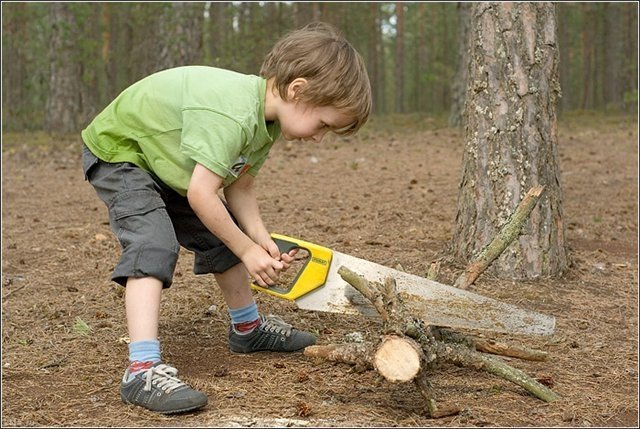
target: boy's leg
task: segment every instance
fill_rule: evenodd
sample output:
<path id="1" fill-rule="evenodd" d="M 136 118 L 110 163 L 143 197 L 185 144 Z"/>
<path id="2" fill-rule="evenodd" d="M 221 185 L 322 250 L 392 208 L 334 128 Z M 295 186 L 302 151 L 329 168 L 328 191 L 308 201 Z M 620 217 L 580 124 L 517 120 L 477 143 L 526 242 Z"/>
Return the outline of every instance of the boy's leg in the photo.
<path id="1" fill-rule="evenodd" d="M 260 316 L 250 285 L 249 275 L 240 260 L 214 235 L 210 232 L 193 211 L 187 199 L 176 194 L 170 194 L 167 203 L 167 210 L 174 223 L 177 237 L 181 245 L 195 253 L 194 270 L 196 274 L 213 273 L 224 297 L 231 320 L 231 326 L 229 332 L 229 343 L 231 351 L 245 353 L 259 351 L 296 351 L 315 343 L 315 337 L 309 333 L 294 329 L 276 316 Z"/>
<path id="2" fill-rule="evenodd" d="M 160 307 L 162 288 L 162 281 L 152 277 L 136 278 L 130 277 L 126 283 L 125 299 L 126 313 L 129 336 L 131 343 L 148 340 L 157 340 L 158 336 L 158 331 Z"/>
<path id="3" fill-rule="evenodd" d="M 214 273 L 217 282 L 225 299 L 227 306 L 231 309 L 238 309 L 243 308 L 255 302 L 252 292 L 249 285 L 249 277 L 243 263 L 239 263 L 234 266 L 221 273 Z"/>
<path id="4" fill-rule="evenodd" d="M 148 173 L 128 163 L 111 164 L 100 161 L 85 146 L 83 154 L 83 166 L 85 177 L 94 187 L 98 195 L 108 207 L 110 223 L 123 248 L 120 260 L 111 278 L 127 288 L 125 301 L 130 340 L 129 348 L 131 365 L 126 370 L 121 383 L 121 397 L 124 402 L 142 406 L 151 410 L 166 413 L 181 412 L 200 408 L 207 404 L 207 396 L 194 390 L 178 379 L 176 369 L 160 362 L 160 344 L 158 340 L 158 327 L 161 292 L 164 287 L 170 287 L 179 248 L 170 219 L 166 213 L 160 187 Z"/>

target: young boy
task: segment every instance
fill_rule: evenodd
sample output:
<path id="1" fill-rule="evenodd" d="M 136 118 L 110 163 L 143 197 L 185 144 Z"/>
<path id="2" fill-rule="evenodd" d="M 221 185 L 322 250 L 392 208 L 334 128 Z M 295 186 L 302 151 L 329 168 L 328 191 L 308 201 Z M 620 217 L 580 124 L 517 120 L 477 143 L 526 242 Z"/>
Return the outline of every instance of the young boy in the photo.
<path id="1" fill-rule="evenodd" d="M 317 23 L 291 33 L 279 40 L 265 59 L 259 77 L 203 66 L 184 66 L 155 73 L 125 89 L 84 131 L 83 173 L 108 208 L 111 227 L 122 245 L 122 256 L 111 278 L 126 287 L 125 302 L 129 337 L 129 364 L 121 383 L 121 400 L 166 414 L 194 410 L 207 405 L 207 396 L 178 379 L 176 369 L 162 362 L 158 332 L 161 291 L 171 285 L 180 245 L 195 253 L 194 273 L 213 273 L 222 292 L 230 314 L 229 345 L 233 353 L 268 351 L 294 352 L 315 343 L 314 335 L 297 330 L 276 316 L 260 316 L 252 294 L 249 278 L 264 287 L 274 285 L 281 271 L 291 264 L 295 252 L 281 254 L 260 217 L 253 181 L 279 134 L 288 140 L 307 140 L 319 142 L 328 131 L 352 135 L 367 121 L 371 105 L 371 91 L 366 69 L 358 52 L 329 25 Z M 217 194 L 222 188 L 225 201 Z"/>

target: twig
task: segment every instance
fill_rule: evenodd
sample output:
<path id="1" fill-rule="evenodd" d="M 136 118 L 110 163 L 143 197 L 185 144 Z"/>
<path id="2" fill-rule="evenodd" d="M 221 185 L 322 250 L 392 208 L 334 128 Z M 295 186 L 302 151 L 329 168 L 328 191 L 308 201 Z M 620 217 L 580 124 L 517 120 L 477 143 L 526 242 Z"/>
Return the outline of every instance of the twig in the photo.
<path id="1" fill-rule="evenodd" d="M 347 282 L 359 292 L 368 300 L 372 303 L 381 316 L 384 322 L 389 320 L 389 316 L 382 300 L 381 292 L 378 287 L 373 287 L 367 279 L 343 266 L 338 268 L 338 274 Z"/>
<path id="2" fill-rule="evenodd" d="M 524 346 L 512 345 L 501 343 L 491 339 L 486 340 L 469 335 L 465 335 L 442 327 L 432 329 L 432 332 L 437 340 L 450 343 L 455 343 L 460 344 L 477 351 L 498 355 L 512 357 L 524 360 L 537 361 L 545 361 L 547 358 L 547 352 L 529 348 Z"/>
<path id="3" fill-rule="evenodd" d="M 525 360 L 536 361 L 545 361 L 547 358 L 547 352 L 537 350 L 522 346 L 509 345 L 497 342 L 493 340 L 485 340 L 474 338 L 473 341 L 474 341 L 476 350 L 487 353 L 517 358 Z"/>
<path id="4" fill-rule="evenodd" d="M 3 300 L 8 299 L 9 296 L 19 291 L 29 285 L 31 283 L 26 282 L 26 283 L 19 287 L 4 294 L 2 298 Z"/>
<path id="5" fill-rule="evenodd" d="M 519 204 L 514 212 L 500 230 L 496 236 L 479 254 L 472 262 L 470 262 L 465 270 L 458 278 L 453 286 L 462 289 L 467 289 L 477 278 L 509 245 L 519 234 L 525 222 L 538 201 L 544 190 L 544 186 L 538 185 L 530 189 Z"/>

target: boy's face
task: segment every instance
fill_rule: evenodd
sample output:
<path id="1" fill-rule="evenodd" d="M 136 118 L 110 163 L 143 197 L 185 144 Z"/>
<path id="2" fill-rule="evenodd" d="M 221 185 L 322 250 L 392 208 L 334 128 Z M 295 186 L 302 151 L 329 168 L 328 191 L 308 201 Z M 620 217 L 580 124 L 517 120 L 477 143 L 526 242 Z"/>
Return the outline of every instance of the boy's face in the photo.
<path id="1" fill-rule="evenodd" d="M 340 112 L 337 108 L 330 106 L 311 106 L 303 102 L 286 102 L 284 107 L 280 113 L 279 118 L 282 136 L 287 140 L 300 140 L 320 142 L 327 132 L 341 129 L 346 127 L 354 122 L 353 118 Z"/>
<path id="2" fill-rule="evenodd" d="M 282 136 L 287 140 L 300 140 L 320 142 L 326 133 L 344 128 L 355 122 L 354 118 L 345 114 L 332 106 L 313 106 L 297 99 L 296 92 L 307 83 L 305 79 L 299 78 L 293 81 L 289 86 L 288 91 L 289 96 L 287 101 L 283 101 L 278 111 L 278 120 L 280 124 Z"/>

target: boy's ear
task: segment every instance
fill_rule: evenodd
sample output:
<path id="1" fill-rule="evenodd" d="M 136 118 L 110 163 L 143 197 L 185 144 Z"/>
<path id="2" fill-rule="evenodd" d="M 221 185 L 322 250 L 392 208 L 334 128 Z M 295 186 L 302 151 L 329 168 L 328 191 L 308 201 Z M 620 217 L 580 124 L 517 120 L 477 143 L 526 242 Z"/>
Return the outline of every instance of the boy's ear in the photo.
<path id="1" fill-rule="evenodd" d="M 296 100 L 298 91 L 306 86 L 308 82 L 305 78 L 297 78 L 295 79 L 289 83 L 287 90 L 287 98 L 290 100 Z"/>

